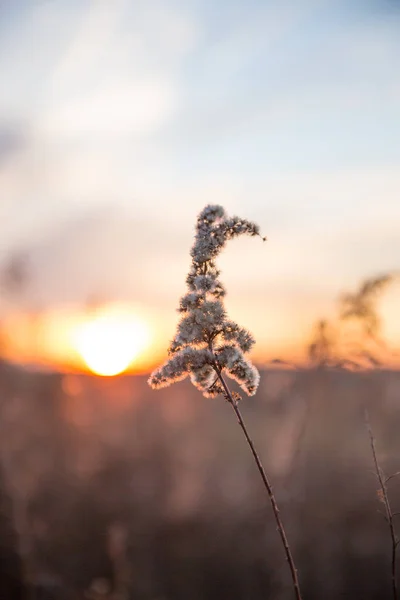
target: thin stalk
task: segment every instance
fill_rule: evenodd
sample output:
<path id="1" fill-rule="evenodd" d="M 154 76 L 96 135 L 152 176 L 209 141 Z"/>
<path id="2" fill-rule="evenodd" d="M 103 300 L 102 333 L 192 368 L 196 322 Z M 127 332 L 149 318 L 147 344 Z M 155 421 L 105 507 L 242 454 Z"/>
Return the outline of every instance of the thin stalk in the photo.
<path id="1" fill-rule="evenodd" d="M 385 478 L 379 464 L 376 451 L 375 440 L 369 420 L 368 412 L 366 410 L 365 415 L 365 420 L 370 439 L 370 443 L 377 477 L 380 485 L 381 497 L 385 507 L 386 516 L 385 517 L 389 527 L 392 547 L 391 566 L 391 578 L 393 599 L 397 600 L 398 595 L 397 590 L 397 562 L 396 557 L 399 540 L 397 537 L 394 525 L 394 517 L 396 513 L 392 512 L 387 490 L 387 483 L 391 477 Z"/>
<path id="2" fill-rule="evenodd" d="M 221 368 L 214 362 L 214 369 L 222 385 L 225 392 L 226 398 L 231 405 L 236 415 L 239 424 L 244 434 L 253 456 L 270 500 L 278 531 L 280 535 L 288 563 L 290 568 L 294 591 L 296 600 L 302 600 L 297 571 L 287 538 L 283 523 L 280 516 L 280 512 L 273 490 L 253 442 L 249 434 L 238 406 L 237 402 L 233 397 L 222 375 Z"/>

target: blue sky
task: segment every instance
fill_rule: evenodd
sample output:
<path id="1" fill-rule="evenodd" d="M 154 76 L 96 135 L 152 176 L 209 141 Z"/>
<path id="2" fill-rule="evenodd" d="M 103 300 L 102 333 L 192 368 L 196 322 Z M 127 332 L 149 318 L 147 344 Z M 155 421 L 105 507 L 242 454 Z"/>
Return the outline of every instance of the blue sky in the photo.
<path id="1" fill-rule="evenodd" d="M 400 252 L 400 9 L 397 2 L 305 0 L 287 1 L 115 0 L 16 0 L 0 7 L 0 173 L 2 238 L 0 242 L 0 260 L 19 250 L 30 252 L 32 273 L 28 296 L 20 300 L 22 306 L 45 307 L 67 302 L 83 302 L 90 294 L 128 298 L 152 308 L 160 316 L 173 311 L 183 287 L 195 216 L 206 203 L 221 203 L 229 210 L 258 221 L 270 242 L 261 248 L 251 240 L 235 242 L 222 259 L 234 312 L 259 332 L 263 343 L 286 343 L 295 328 L 300 338 L 319 314 L 329 310 L 338 292 L 377 272 L 398 268 Z"/>

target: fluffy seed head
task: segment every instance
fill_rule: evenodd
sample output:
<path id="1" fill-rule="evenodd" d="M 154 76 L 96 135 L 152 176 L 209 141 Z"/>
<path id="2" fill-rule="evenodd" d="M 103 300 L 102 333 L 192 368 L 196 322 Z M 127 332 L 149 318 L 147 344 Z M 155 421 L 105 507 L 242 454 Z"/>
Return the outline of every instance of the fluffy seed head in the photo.
<path id="1" fill-rule="evenodd" d="M 220 274 L 215 264 L 215 259 L 225 246 L 227 241 L 241 235 L 260 236 L 257 224 L 238 217 L 228 217 L 220 205 L 207 205 L 199 215 L 197 220 L 195 240 L 190 253 L 192 258 L 191 268 L 186 279 L 188 289 L 185 295 L 181 298 L 178 310 L 182 315 L 176 334 L 168 350 L 169 357 L 166 363 L 153 372 L 149 380 L 149 385 L 155 389 L 164 387 L 189 376 L 193 384 L 207 397 L 214 397 L 224 392 L 217 376 L 218 370 L 233 378 L 248 395 L 255 395 L 259 382 L 259 375 L 257 370 L 243 354 L 249 352 L 255 342 L 253 336 L 246 330 L 227 318 L 223 302 L 226 291 L 218 278 Z"/>

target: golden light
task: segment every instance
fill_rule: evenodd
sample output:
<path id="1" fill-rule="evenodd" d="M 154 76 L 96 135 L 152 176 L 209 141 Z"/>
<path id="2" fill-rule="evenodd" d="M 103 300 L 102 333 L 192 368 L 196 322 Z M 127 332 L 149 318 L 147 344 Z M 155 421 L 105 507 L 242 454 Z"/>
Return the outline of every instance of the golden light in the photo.
<path id="1" fill-rule="evenodd" d="M 74 337 L 74 345 L 87 366 L 95 374 L 105 376 L 113 376 L 125 372 L 135 360 L 147 347 L 150 340 L 150 333 L 146 322 L 122 307 L 117 305 L 102 308 L 98 310 L 77 328 Z"/>

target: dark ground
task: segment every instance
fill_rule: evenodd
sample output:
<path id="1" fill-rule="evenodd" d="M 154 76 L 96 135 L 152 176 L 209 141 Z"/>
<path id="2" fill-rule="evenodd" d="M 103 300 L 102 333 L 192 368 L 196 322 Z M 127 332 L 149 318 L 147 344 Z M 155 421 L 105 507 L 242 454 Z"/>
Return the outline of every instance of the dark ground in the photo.
<path id="1" fill-rule="evenodd" d="M 186 382 L 160 392 L 150 391 L 144 377 L 102 379 L 72 375 L 30 373 L 1 362 L 0 367 L 0 599 L 80 600 L 86 598 L 109 600 L 231 600 L 292 599 L 289 574 L 268 501 L 230 406 L 222 400 L 205 400 Z M 311 370 L 299 372 L 278 370 L 262 372 L 262 385 L 256 397 L 242 402 L 242 412 L 272 480 L 300 574 L 304 600 L 335 599 L 390 599 L 390 539 L 377 489 L 368 437 L 364 423 L 364 407 L 368 407 L 381 463 L 388 474 L 400 470 L 400 373 L 385 371 L 362 373 Z M 388 484 L 394 511 L 400 510 L 400 478 Z"/>

